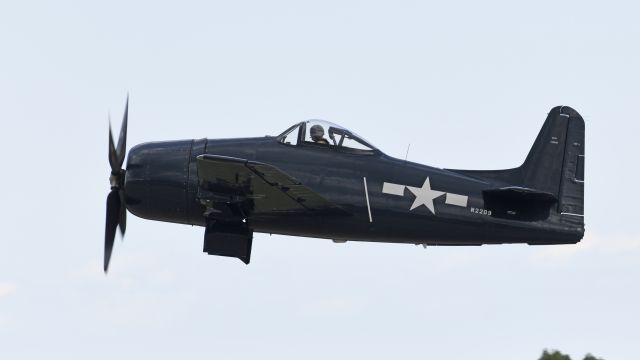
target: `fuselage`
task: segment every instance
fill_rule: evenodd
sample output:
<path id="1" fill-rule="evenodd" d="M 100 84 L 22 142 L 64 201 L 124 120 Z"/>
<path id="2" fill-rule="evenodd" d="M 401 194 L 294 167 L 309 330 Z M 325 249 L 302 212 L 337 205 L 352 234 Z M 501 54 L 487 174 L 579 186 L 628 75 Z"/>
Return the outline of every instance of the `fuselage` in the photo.
<path id="1" fill-rule="evenodd" d="M 265 214 L 250 216 L 247 221 L 252 229 L 257 232 L 332 239 L 340 241 L 346 240 L 407 243 L 438 245 L 475 245 L 495 243 L 518 243 L 541 244 L 576 243 L 582 236 L 583 229 L 551 213 L 547 219 L 535 221 L 518 221 L 493 217 L 490 210 L 485 209 L 483 191 L 497 184 L 448 170 L 435 168 L 390 157 L 379 151 L 363 154 L 342 151 L 330 147 L 290 145 L 280 142 L 274 137 L 212 140 L 208 139 L 144 143 L 134 147 L 129 153 L 125 179 L 126 203 L 128 210 L 139 217 L 154 220 L 202 226 L 206 225 L 203 206 L 197 197 L 198 183 L 196 157 L 203 154 L 227 156 L 270 164 L 300 181 L 304 185 L 345 210 L 345 214 L 318 216 L 311 214 Z"/>

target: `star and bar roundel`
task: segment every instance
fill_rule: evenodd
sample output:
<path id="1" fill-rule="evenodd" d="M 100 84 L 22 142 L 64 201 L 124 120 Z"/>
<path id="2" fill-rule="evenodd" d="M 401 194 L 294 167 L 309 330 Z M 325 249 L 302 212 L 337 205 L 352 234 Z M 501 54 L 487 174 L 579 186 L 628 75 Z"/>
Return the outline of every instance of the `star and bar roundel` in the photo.
<path id="1" fill-rule="evenodd" d="M 466 207 L 468 202 L 468 196 L 446 192 L 436 190 L 431 187 L 429 176 L 428 176 L 421 187 L 413 187 L 411 186 L 384 182 L 382 192 L 386 194 L 400 196 L 404 196 L 406 188 L 415 195 L 414 201 L 410 207 L 409 212 L 421 206 L 424 206 L 432 212 L 435 216 L 434 199 L 446 194 L 445 204 L 463 207 Z"/>

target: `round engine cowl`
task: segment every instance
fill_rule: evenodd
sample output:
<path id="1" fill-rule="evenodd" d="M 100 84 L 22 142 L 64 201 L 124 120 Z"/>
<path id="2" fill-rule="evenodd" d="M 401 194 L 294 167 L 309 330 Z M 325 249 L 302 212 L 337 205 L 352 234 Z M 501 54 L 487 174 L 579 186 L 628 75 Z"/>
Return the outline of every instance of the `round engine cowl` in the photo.
<path id="1" fill-rule="evenodd" d="M 188 140 L 175 141 L 153 142 L 140 144 L 134 147 L 129 151 L 126 169 L 125 182 L 126 205 L 128 210 L 135 215 L 147 219 L 179 223 L 188 223 L 187 206 L 187 194 L 189 178 L 189 164 L 193 140 Z"/>

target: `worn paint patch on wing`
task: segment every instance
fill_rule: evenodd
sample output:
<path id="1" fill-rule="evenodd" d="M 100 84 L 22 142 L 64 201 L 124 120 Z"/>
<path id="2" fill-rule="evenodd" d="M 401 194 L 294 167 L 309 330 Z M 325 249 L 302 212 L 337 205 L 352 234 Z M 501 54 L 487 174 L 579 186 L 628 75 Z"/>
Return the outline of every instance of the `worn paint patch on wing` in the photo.
<path id="1" fill-rule="evenodd" d="M 446 204 L 458 206 L 462 207 L 466 207 L 467 206 L 468 198 L 467 196 L 456 194 L 451 193 L 447 193 L 445 202 Z"/>
<path id="2" fill-rule="evenodd" d="M 384 182 L 382 192 L 386 194 L 396 195 L 400 196 L 404 196 L 405 189 L 405 185 L 401 185 L 397 184 Z"/>

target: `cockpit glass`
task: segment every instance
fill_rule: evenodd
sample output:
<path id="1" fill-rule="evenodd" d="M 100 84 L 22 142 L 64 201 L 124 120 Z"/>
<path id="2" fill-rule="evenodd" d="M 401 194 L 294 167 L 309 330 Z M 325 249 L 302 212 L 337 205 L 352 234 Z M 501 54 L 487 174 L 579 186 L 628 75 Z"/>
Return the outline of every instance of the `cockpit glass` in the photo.
<path id="1" fill-rule="evenodd" d="M 291 145 L 297 145 L 298 141 L 299 133 L 300 128 L 302 124 L 300 123 L 292 126 L 280 135 L 278 137 L 278 141 L 284 144 Z"/>
<path id="2" fill-rule="evenodd" d="M 348 130 L 338 125 L 322 120 L 310 120 L 305 122 L 306 126 L 305 137 L 305 142 L 319 145 L 323 145 L 343 149 L 350 149 L 366 151 L 371 151 L 375 149 L 375 147 L 371 146 L 367 141 Z"/>
<path id="3" fill-rule="evenodd" d="M 293 126 L 285 131 L 278 137 L 279 141 L 285 144 L 294 145 L 298 143 L 300 129 L 305 132 L 301 138 L 304 143 L 302 144 L 330 148 L 364 154 L 368 153 L 372 153 L 377 149 L 361 137 L 350 131 L 340 126 L 324 120 L 309 120 Z"/>

